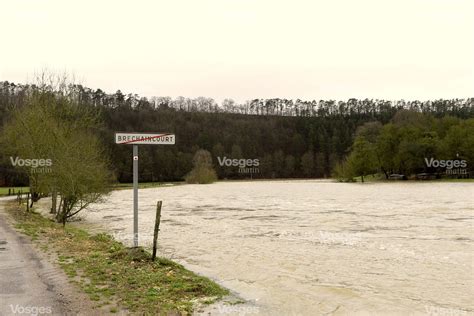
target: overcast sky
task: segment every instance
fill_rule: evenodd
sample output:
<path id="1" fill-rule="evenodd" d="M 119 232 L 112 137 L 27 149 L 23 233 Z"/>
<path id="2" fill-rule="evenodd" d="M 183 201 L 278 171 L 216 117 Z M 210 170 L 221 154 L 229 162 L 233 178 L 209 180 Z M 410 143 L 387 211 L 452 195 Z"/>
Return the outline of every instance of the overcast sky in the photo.
<path id="1" fill-rule="evenodd" d="M 32 75 L 42 69 L 73 73 L 83 85 L 111 92 L 121 89 L 123 93 L 133 92 L 145 96 L 209 96 L 219 101 L 227 97 L 240 101 L 261 97 L 276 97 L 310 99 L 345 99 L 349 98 L 422 99 L 465 97 L 474 97 L 474 1 L 470 0 L 286 0 L 202 0 L 130 1 L 0 0 L 0 81 L 27 82 Z"/>

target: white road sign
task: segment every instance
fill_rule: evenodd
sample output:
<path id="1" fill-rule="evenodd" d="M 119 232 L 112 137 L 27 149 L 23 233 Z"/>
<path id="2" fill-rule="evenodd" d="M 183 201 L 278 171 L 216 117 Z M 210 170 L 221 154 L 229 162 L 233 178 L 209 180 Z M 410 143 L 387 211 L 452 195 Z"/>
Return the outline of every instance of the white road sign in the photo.
<path id="1" fill-rule="evenodd" d="M 118 144 L 143 145 L 175 145 L 175 134 L 167 133 L 115 133 L 115 143 Z"/>
<path id="2" fill-rule="evenodd" d="M 133 208 L 134 218 L 133 222 L 134 240 L 134 247 L 138 247 L 138 158 L 139 160 L 138 151 L 138 145 L 175 145 L 175 135 L 170 133 L 133 133 L 115 132 L 115 144 L 126 144 L 133 145 L 132 149 L 133 151 Z"/>

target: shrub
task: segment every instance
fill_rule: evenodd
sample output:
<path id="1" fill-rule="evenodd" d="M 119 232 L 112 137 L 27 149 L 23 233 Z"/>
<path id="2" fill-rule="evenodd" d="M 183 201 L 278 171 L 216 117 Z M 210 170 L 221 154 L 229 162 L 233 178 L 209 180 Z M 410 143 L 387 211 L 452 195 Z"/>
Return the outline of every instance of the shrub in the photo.
<path id="1" fill-rule="evenodd" d="M 207 184 L 215 182 L 217 179 L 217 175 L 212 165 L 212 158 L 210 153 L 206 150 L 200 149 L 196 153 L 193 159 L 193 163 L 194 167 L 192 171 L 185 177 L 186 183 L 197 184 Z"/>

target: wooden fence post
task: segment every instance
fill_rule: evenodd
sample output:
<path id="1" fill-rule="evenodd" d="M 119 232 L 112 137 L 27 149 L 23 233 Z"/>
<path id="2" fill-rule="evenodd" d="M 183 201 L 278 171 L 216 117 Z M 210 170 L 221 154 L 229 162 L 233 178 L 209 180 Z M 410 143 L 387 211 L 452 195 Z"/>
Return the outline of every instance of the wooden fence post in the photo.
<path id="1" fill-rule="evenodd" d="M 158 201 L 157 203 L 156 216 L 154 231 L 153 247 L 152 258 L 153 262 L 156 259 L 157 243 L 161 215 L 162 201 Z"/>
<path id="2" fill-rule="evenodd" d="M 30 198 L 30 192 L 27 193 L 26 208 L 27 212 L 29 212 L 30 208 L 29 202 Z"/>

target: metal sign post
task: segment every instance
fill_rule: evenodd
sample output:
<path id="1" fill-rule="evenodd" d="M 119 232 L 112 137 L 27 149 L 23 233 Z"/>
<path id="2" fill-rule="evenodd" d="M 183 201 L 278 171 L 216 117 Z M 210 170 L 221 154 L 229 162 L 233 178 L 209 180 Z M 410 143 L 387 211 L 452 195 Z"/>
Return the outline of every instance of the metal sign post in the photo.
<path id="1" fill-rule="evenodd" d="M 138 158 L 139 160 L 138 151 L 138 145 L 175 145 L 175 135 L 167 133 L 117 133 L 115 135 L 115 140 L 116 144 L 129 144 L 133 145 L 133 211 L 134 215 L 133 228 L 133 241 L 134 247 L 138 247 Z"/>
<path id="2" fill-rule="evenodd" d="M 133 145 L 133 203 L 134 217 L 133 230 L 134 234 L 133 237 L 134 243 L 134 247 L 138 247 L 138 145 Z"/>

